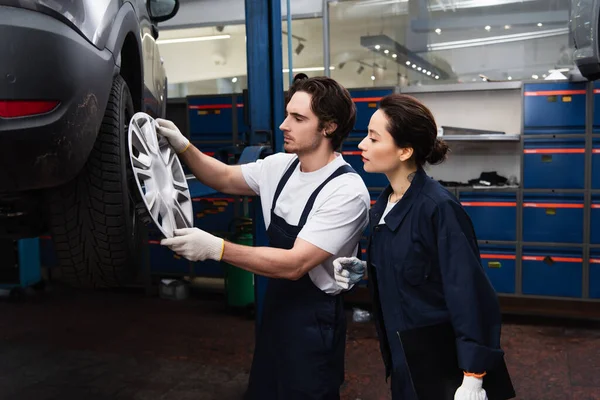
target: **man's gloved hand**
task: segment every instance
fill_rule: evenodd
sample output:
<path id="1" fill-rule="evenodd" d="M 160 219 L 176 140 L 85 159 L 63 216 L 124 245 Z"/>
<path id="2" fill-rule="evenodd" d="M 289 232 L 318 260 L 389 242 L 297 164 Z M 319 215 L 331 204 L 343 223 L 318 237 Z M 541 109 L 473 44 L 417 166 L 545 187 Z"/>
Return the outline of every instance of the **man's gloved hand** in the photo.
<path id="1" fill-rule="evenodd" d="M 166 246 L 181 256 L 191 261 L 204 261 L 208 259 L 218 261 L 222 260 L 224 245 L 224 240 L 197 228 L 185 228 L 174 231 L 175 237 L 163 239 L 161 245 Z"/>
<path id="2" fill-rule="evenodd" d="M 366 268 L 366 262 L 363 261 L 355 257 L 341 257 L 333 260 L 334 272 L 334 277 L 339 287 L 343 289 L 348 289 L 361 280 L 364 275 Z"/>
<path id="3" fill-rule="evenodd" d="M 483 379 L 465 375 L 462 384 L 455 393 L 454 400 L 487 400 L 486 391 L 482 388 Z"/>
<path id="4" fill-rule="evenodd" d="M 167 139 L 170 145 L 176 153 L 180 154 L 184 152 L 189 147 L 190 143 L 188 139 L 184 136 L 173 122 L 168 120 L 158 118 L 156 121 L 158 125 L 157 132 L 159 134 Z"/>

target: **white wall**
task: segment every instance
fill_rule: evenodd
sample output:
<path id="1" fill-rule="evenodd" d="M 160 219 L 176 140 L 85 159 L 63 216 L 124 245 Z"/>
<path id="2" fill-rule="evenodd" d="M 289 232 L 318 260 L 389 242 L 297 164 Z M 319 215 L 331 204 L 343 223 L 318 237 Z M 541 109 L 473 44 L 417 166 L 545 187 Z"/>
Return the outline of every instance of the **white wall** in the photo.
<path id="1" fill-rule="evenodd" d="M 520 134 L 522 122 L 522 99 L 520 89 L 505 90 L 437 93 L 416 93 L 410 94 L 423 102 L 432 112 L 439 126 L 447 126 L 486 130 L 501 131 L 507 134 Z M 442 164 L 426 168 L 432 177 L 442 180 L 466 182 L 477 177 L 484 171 L 494 171 L 507 178 L 513 176 L 519 179 L 520 171 L 519 142 L 456 142 L 448 141 L 451 151 L 446 161 Z"/>

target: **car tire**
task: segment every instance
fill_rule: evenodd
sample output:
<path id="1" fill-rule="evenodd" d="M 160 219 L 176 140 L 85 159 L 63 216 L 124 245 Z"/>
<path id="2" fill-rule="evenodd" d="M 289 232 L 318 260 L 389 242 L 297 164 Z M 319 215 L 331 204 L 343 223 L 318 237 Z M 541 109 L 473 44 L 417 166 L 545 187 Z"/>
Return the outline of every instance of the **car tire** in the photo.
<path id="1" fill-rule="evenodd" d="M 142 232 L 145 228 L 136 212 L 136 207 L 140 196 L 131 172 L 127 143 L 128 125 L 135 112 L 129 88 L 121 76 L 115 76 L 102 123 L 93 149 L 85 166 L 77 178 L 51 193 L 49 225 L 60 267 L 60 279 L 69 284 L 80 287 L 118 287 L 131 283 L 140 269 Z"/>

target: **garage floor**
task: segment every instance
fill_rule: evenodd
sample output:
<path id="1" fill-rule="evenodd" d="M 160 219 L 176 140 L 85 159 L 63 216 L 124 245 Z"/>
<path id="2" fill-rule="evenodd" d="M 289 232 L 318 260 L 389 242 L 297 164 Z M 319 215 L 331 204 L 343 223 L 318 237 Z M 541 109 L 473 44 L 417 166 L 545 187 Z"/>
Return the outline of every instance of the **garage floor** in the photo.
<path id="1" fill-rule="evenodd" d="M 194 295 L 186 301 L 170 301 L 145 296 L 141 291 L 115 292 L 78 292 L 54 287 L 47 293 L 38 294 L 18 303 L 0 301 L 0 400 L 40 400 L 153 399 L 170 400 L 239 399 L 244 390 L 252 354 L 254 331 L 254 322 L 243 316 L 228 313 L 220 295 Z M 503 345 L 520 400 L 600 400 L 600 328 L 597 324 L 585 326 L 573 324 L 535 324 L 528 318 L 528 325 L 521 321 L 507 321 L 503 331 Z M 347 381 L 343 391 L 343 399 L 377 400 L 390 398 L 384 379 L 374 329 L 371 323 L 362 324 L 354 323 L 349 319 L 347 362 Z"/>

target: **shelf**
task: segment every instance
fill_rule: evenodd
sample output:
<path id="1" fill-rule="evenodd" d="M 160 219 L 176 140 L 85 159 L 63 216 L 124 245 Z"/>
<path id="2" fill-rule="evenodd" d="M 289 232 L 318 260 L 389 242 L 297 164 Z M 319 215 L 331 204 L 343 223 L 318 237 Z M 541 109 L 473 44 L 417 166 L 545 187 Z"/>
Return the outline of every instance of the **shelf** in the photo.
<path id="1" fill-rule="evenodd" d="M 507 193 L 515 192 L 515 193 L 519 190 L 519 186 L 492 186 L 488 187 L 484 186 L 451 186 L 445 188 L 450 189 L 454 189 L 460 192 L 484 191 L 489 192 L 509 192 Z"/>
<path id="2" fill-rule="evenodd" d="M 493 141 L 514 142 L 518 142 L 520 139 L 520 135 L 516 134 L 482 134 L 478 135 L 438 135 L 438 138 L 442 139 L 447 142 L 456 141 L 478 142 L 485 141 Z"/>
<path id="3" fill-rule="evenodd" d="M 505 82 L 490 82 L 468 83 L 438 84 L 433 85 L 411 86 L 401 88 L 399 92 L 407 94 L 430 93 L 459 92 L 484 91 L 509 90 L 520 90 L 522 86 L 521 81 L 509 81 Z"/>

